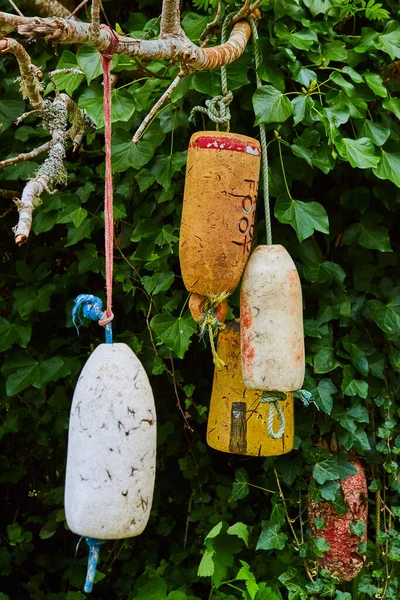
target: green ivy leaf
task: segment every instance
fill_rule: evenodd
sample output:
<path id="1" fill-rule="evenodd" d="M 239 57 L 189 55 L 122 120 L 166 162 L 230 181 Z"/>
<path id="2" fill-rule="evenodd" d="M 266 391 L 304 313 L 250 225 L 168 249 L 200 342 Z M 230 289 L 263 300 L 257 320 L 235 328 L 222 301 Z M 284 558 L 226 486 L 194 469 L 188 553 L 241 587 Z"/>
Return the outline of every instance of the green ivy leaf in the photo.
<path id="1" fill-rule="evenodd" d="M 298 238 L 300 242 L 311 236 L 315 230 L 325 233 L 329 233 L 329 223 L 327 214 L 323 206 L 316 202 L 304 202 L 289 198 L 286 193 L 278 197 L 275 207 L 275 216 L 281 223 L 290 224 L 295 230 Z"/>
<path id="2" fill-rule="evenodd" d="M 70 97 L 76 89 L 77 89 L 85 77 L 82 75 L 71 72 L 72 73 L 67 73 L 55 74 L 54 79 L 57 86 L 60 91 L 65 90 Z M 57 65 L 57 69 L 79 69 L 76 57 L 70 50 L 64 50 Z M 49 86 L 47 91 L 54 88 Z"/>
<path id="3" fill-rule="evenodd" d="M 78 104 L 80 108 L 85 109 L 88 115 L 99 129 L 104 126 L 103 97 L 103 88 L 99 83 L 95 82 L 81 94 Z M 135 101 L 133 96 L 125 89 L 117 89 L 112 91 L 112 123 L 119 121 L 129 121 L 135 110 Z"/>
<path id="4" fill-rule="evenodd" d="M 259 589 L 256 579 L 254 575 L 251 571 L 250 565 L 244 561 L 240 560 L 242 566 L 236 576 L 236 580 L 241 581 L 245 581 L 246 588 L 251 600 L 254 600 Z"/>
<path id="5" fill-rule="evenodd" d="M 137 145 L 132 143 L 132 136 L 129 132 L 119 129 L 117 129 L 112 138 L 112 150 L 113 172 L 119 173 L 124 171 L 130 167 L 140 170 L 145 164 L 147 164 L 154 154 L 156 148 L 154 147 L 152 143 L 144 139 L 140 140 Z"/>
<path id="6" fill-rule="evenodd" d="M 266 521 L 262 521 L 262 530 L 261 534 L 257 543 L 256 550 L 273 550 L 271 549 L 282 550 L 285 546 L 285 544 L 288 538 L 286 534 L 281 532 L 281 527 L 277 522 L 271 525 Z"/>
<path id="7" fill-rule="evenodd" d="M 157 334 L 162 342 L 180 358 L 183 358 L 190 344 L 191 337 L 196 330 L 197 326 L 188 310 L 184 315 L 177 318 L 171 315 L 161 314 L 154 316 L 150 324 L 152 328 Z"/>
<path id="8" fill-rule="evenodd" d="M 385 109 L 390 111 L 394 113 L 397 118 L 400 119 L 400 98 L 388 98 L 383 101 L 382 105 Z"/>
<path id="9" fill-rule="evenodd" d="M 330 480 L 328 481 L 327 481 L 321 486 L 320 491 L 321 495 L 324 500 L 331 501 L 333 502 L 337 497 L 339 493 L 340 489 L 340 484 L 336 481 Z"/>
<path id="10" fill-rule="evenodd" d="M 293 106 L 289 99 L 280 91 L 270 85 L 267 85 L 257 89 L 253 97 L 253 105 L 256 118 L 255 123 L 257 125 L 261 123 L 278 123 L 286 121 L 289 118 L 293 111 Z"/>
<path id="11" fill-rule="evenodd" d="M 389 54 L 392 60 L 395 60 L 395 58 L 400 58 L 400 25 L 395 21 L 390 21 L 385 28 L 384 33 L 378 37 L 379 41 L 383 50 Z"/>
<path id="12" fill-rule="evenodd" d="M 400 187 L 400 153 L 389 153 L 382 150 L 382 158 L 377 168 L 373 170 L 374 174 L 381 179 L 386 179 L 391 181 L 398 187 Z"/>
<path id="13" fill-rule="evenodd" d="M 366 531 L 366 525 L 363 521 L 359 520 L 358 519 L 355 523 L 351 523 L 350 526 L 350 531 L 354 534 L 361 539 L 363 539 Z"/>
<path id="14" fill-rule="evenodd" d="M 170 186 L 173 175 L 180 170 L 186 164 L 187 154 L 186 152 L 177 152 L 171 155 L 158 155 L 155 160 L 154 164 L 150 170 L 158 183 L 166 189 Z"/>
<path id="15" fill-rule="evenodd" d="M 368 86 L 376 95 L 384 98 L 388 96 L 387 88 L 383 85 L 383 81 L 379 74 L 375 73 L 368 72 L 363 75 Z"/>
<path id="16" fill-rule="evenodd" d="M 235 535 L 239 538 L 243 540 L 248 547 L 249 530 L 248 526 L 241 522 L 238 522 L 228 528 L 227 533 L 229 535 Z"/>
<path id="17" fill-rule="evenodd" d="M 76 54 L 77 63 L 81 71 L 85 73 L 88 85 L 90 85 L 92 80 L 101 75 L 103 71 L 102 68 L 101 59 L 99 51 L 93 47 L 84 45 L 79 48 Z M 112 70 L 118 63 L 118 55 L 114 55 L 111 65 Z"/>
<path id="18" fill-rule="evenodd" d="M 341 156 L 349 161 L 352 167 L 357 167 L 362 169 L 378 167 L 379 159 L 375 154 L 374 144 L 366 137 L 355 140 L 348 138 L 343 138 L 334 142 Z"/>
<path id="19" fill-rule="evenodd" d="M 341 243 L 347 245 L 356 242 L 365 248 L 379 250 L 382 252 L 392 252 L 388 231 L 385 227 L 378 225 L 376 216 L 372 214 L 364 214 L 361 219 L 360 222 L 352 225 L 344 232 Z"/>
<path id="20" fill-rule="evenodd" d="M 330 456 L 329 457 L 320 462 L 316 463 L 313 468 L 313 477 L 319 484 L 323 484 L 328 481 L 337 480 L 339 477 L 339 472 L 337 462 L 334 457 Z"/>
<path id="21" fill-rule="evenodd" d="M 3 125 L 0 129 L 3 133 L 7 129 L 15 122 L 17 118 L 23 114 L 25 108 L 25 104 L 19 93 L 13 92 L 9 92 L 3 93 L 3 91 L 1 95 L 0 108 L 0 125 Z"/>
<path id="22" fill-rule="evenodd" d="M 381 329 L 386 333 L 391 334 L 400 332 L 400 288 L 396 287 L 392 292 L 387 303 L 384 303 L 379 300 L 368 300 L 367 305 L 368 311 L 372 318 Z"/>
<path id="23" fill-rule="evenodd" d="M 77 198 L 66 199 L 63 205 L 63 210 L 59 214 L 57 218 L 57 223 L 67 223 L 72 222 L 77 229 L 80 226 L 88 214 L 86 210 L 81 205 L 81 201 Z"/>
<path id="24" fill-rule="evenodd" d="M 215 568 L 213 558 L 215 551 L 206 549 L 202 557 L 198 568 L 197 575 L 200 577 L 209 577 L 213 575 Z"/>
<path id="25" fill-rule="evenodd" d="M 318 538 L 313 538 L 313 548 L 314 552 L 318 557 L 322 557 L 330 550 L 330 546 L 324 537 L 316 537 Z"/>
<path id="26" fill-rule="evenodd" d="M 229 498 L 228 502 L 234 502 L 241 499 L 245 498 L 249 493 L 248 476 L 246 470 L 243 468 L 241 468 L 235 471 L 235 480 L 233 484 L 232 492 Z"/>
<path id="27" fill-rule="evenodd" d="M 344 395 L 351 396 L 358 396 L 362 398 L 367 398 L 368 394 L 368 383 L 364 381 L 355 379 L 354 371 L 352 367 L 348 365 L 346 365 L 343 370 L 343 378 L 341 388 Z"/>

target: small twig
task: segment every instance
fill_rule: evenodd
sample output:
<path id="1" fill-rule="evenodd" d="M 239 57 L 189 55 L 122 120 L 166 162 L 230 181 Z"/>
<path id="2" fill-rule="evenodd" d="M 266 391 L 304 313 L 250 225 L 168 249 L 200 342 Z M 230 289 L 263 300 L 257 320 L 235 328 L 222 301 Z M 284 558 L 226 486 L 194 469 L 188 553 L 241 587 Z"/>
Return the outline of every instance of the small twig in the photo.
<path id="1" fill-rule="evenodd" d="M 178 391 L 176 381 L 175 371 L 174 366 L 174 362 L 172 357 L 172 353 L 170 352 L 171 369 L 172 373 L 173 382 L 175 393 L 177 400 L 177 406 L 182 415 L 182 416 L 184 420 L 185 426 L 188 430 L 192 432 L 194 431 L 192 427 L 190 425 L 185 412 L 182 407 L 181 402 Z"/>
<path id="2" fill-rule="evenodd" d="M 25 113 L 24 113 L 15 121 L 15 125 L 17 125 L 17 126 L 24 120 L 28 117 L 33 115 L 37 115 L 41 114 L 42 111 L 38 109 L 36 110 L 29 111 Z"/>
<path id="3" fill-rule="evenodd" d="M 298 539 L 288 512 L 287 506 L 283 493 L 280 483 L 280 480 L 277 472 L 274 468 L 274 472 L 277 483 L 278 488 L 280 497 L 283 504 L 285 513 L 286 519 L 292 532 L 293 537 L 295 541 L 297 548 L 298 550 L 300 546 L 299 540 Z"/>
<path id="4" fill-rule="evenodd" d="M 218 0 L 218 4 L 216 13 L 214 18 L 211 22 L 207 24 L 200 36 L 200 39 L 203 40 L 201 47 L 206 47 L 209 42 L 212 38 L 213 32 L 220 19 L 222 8 L 222 1 Z"/>
<path id="5" fill-rule="evenodd" d="M 91 34 L 96 41 L 98 37 L 100 30 L 100 4 L 101 4 L 99 0 L 92 0 L 92 7 L 91 11 L 92 15 L 90 27 L 90 30 Z"/>
<path id="6" fill-rule="evenodd" d="M 0 169 L 4 169 L 5 167 L 25 161 L 32 160 L 40 154 L 50 149 L 54 142 L 51 140 L 47 142 L 29 152 L 19 154 L 18 156 L 7 159 L 0 161 Z"/>
<path id="7" fill-rule="evenodd" d="M 19 15 L 23 17 L 24 16 L 22 12 L 20 10 L 15 4 L 13 1 L 14 0 L 8 0 L 10 5 L 12 6 L 17 13 Z"/>
<path id="8" fill-rule="evenodd" d="M 0 189 L 0 198 L 12 199 L 18 196 L 20 192 L 13 190 Z"/>
<path id="9" fill-rule="evenodd" d="M 75 16 L 75 15 L 81 8 L 87 4 L 89 0 L 83 0 L 74 10 L 69 16 L 68 18 Z"/>
<path id="10" fill-rule="evenodd" d="M 169 99 L 172 93 L 186 73 L 182 68 L 176 77 L 164 93 L 155 104 L 143 121 L 138 129 L 134 135 L 132 141 L 135 145 L 138 143 L 145 130 L 149 123 L 153 118 L 162 105 Z"/>
<path id="11" fill-rule="evenodd" d="M 252 11 L 251 4 L 251 0 L 245 0 L 243 7 L 232 17 L 231 22 L 232 25 L 239 21 L 240 20 L 247 17 L 250 13 Z"/>
<path id="12" fill-rule="evenodd" d="M 6 217 L 14 208 L 14 206 L 10 206 L 9 208 L 5 210 L 1 215 L 0 213 L 0 220 Z"/>
<path id="13" fill-rule="evenodd" d="M 186 524 L 184 538 L 183 547 L 186 548 L 187 544 L 188 535 L 189 525 L 190 516 L 192 504 L 193 494 L 193 490 L 192 492 L 189 501 L 187 518 L 186 520 Z"/>
<path id="14" fill-rule="evenodd" d="M 20 85 L 23 98 L 28 99 L 31 105 L 37 110 L 41 110 L 43 106 L 43 100 L 42 95 L 43 91 L 43 87 L 40 81 L 42 74 L 41 70 L 31 62 L 31 58 L 23 46 L 19 42 L 12 38 L 6 38 L 0 41 L 0 52 L 10 52 L 16 57 L 20 72 Z"/>
<path id="15" fill-rule="evenodd" d="M 84 76 L 84 74 L 80 69 L 76 68 L 64 68 L 62 69 L 58 69 L 48 72 L 48 76 L 51 82 L 51 84 L 55 92 L 56 96 L 59 95 L 59 91 L 56 83 L 54 78 L 56 75 L 63 74 L 71 74 Z"/>

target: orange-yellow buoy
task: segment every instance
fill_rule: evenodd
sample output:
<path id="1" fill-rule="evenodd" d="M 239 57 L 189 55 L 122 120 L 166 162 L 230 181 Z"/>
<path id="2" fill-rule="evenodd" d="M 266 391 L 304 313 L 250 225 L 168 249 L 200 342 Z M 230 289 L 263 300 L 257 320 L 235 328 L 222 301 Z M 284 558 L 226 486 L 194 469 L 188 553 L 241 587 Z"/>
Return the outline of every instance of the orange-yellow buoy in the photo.
<path id="1" fill-rule="evenodd" d="M 268 421 L 270 417 L 270 404 L 262 399 L 264 390 L 255 390 L 246 388 L 243 381 L 241 367 L 240 336 L 240 324 L 238 320 L 229 322 L 224 330 L 220 332 L 218 340 L 218 355 L 226 365 L 222 369 L 215 368 L 207 431 L 207 443 L 213 448 L 221 451 L 252 456 L 278 456 L 289 452 L 293 449 L 294 431 L 294 404 L 293 393 L 282 394 L 282 400 L 276 402 L 283 415 L 284 430 L 282 435 L 278 440 L 270 436 L 268 425 Z M 279 413 L 275 410 L 271 425 L 274 432 L 278 432 L 283 420 L 278 417 Z"/>
<path id="2" fill-rule="evenodd" d="M 198 132 L 192 136 L 189 144 L 179 247 L 181 269 L 184 283 L 187 290 L 207 297 L 232 294 L 239 282 L 251 249 L 260 165 L 260 145 L 258 141 L 246 136 L 219 131 Z"/>

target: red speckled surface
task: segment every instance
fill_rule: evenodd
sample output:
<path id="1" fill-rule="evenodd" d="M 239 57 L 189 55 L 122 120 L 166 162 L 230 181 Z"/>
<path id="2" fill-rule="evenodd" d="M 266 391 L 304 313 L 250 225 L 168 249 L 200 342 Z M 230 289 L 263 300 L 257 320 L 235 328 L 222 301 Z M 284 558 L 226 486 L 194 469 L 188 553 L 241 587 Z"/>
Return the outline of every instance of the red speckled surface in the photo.
<path id="1" fill-rule="evenodd" d="M 219 135 L 214 136 L 210 135 L 204 135 L 199 137 L 189 144 L 189 148 L 197 148 L 211 150 L 209 149 L 226 150 L 253 154 L 257 156 L 261 154 L 260 145 L 256 140 L 250 141 L 250 138 L 244 139 L 246 138 L 238 136 L 237 138 L 231 136 L 222 137 Z"/>
<path id="2" fill-rule="evenodd" d="M 350 581 L 357 575 L 363 565 L 364 559 L 357 553 L 358 545 L 361 541 L 366 541 L 367 536 L 362 540 L 350 531 L 350 525 L 360 519 L 367 525 L 368 507 L 366 500 L 367 496 L 367 487 L 366 480 L 361 463 L 356 457 L 349 461 L 357 468 L 358 474 L 351 476 L 340 482 L 341 488 L 349 509 L 345 515 L 337 515 L 333 505 L 329 502 L 314 503 L 310 497 L 309 504 L 309 520 L 312 531 L 313 537 L 324 537 L 330 546 L 330 550 L 319 560 L 320 567 L 326 569 L 341 581 Z M 317 518 L 324 518 L 324 530 L 317 530 L 313 521 Z"/>

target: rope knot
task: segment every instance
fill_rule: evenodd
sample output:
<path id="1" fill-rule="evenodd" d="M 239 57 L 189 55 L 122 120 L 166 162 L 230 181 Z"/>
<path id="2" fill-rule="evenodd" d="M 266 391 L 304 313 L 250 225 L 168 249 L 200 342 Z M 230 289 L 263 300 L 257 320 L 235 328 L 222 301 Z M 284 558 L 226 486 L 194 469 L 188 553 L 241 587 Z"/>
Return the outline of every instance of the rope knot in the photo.
<path id="1" fill-rule="evenodd" d="M 206 298 L 204 305 L 204 312 L 202 317 L 197 322 L 200 327 L 200 336 L 204 335 L 206 329 L 208 329 L 211 349 L 212 352 L 214 365 L 219 369 L 223 368 L 225 365 L 224 361 L 219 357 L 215 348 L 214 339 L 218 336 L 218 332 L 226 328 L 225 323 L 221 322 L 218 318 L 215 311 L 221 302 L 225 301 L 229 294 L 225 291 L 220 294 L 209 294 Z"/>
<path id="2" fill-rule="evenodd" d="M 111 322 L 114 316 L 112 312 L 110 314 L 107 308 L 104 312 L 102 306 L 102 301 L 100 298 L 90 294 L 80 294 L 74 301 L 74 306 L 72 310 L 72 320 L 79 336 L 79 327 L 83 325 L 82 316 L 90 320 L 97 321 L 103 327 L 105 327 L 106 339 L 106 343 L 112 343 L 112 335 Z"/>
<path id="3" fill-rule="evenodd" d="M 100 52 L 102 60 L 109 62 L 111 62 L 113 55 L 118 51 L 119 45 L 119 37 L 113 29 L 107 25 L 101 23 L 100 28 L 107 31 L 110 35 L 110 41 L 109 46 L 106 51 L 102 51 Z"/>
<path id="4" fill-rule="evenodd" d="M 233 95 L 231 91 L 229 91 L 224 95 L 219 95 L 205 101 L 206 108 L 199 106 L 195 106 L 190 113 L 189 120 L 194 123 L 195 121 L 195 113 L 199 112 L 207 115 L 212 121 L 218 125 L 227 124 L 228 128 L 231 117 L 229 106 L 233 99 Z"/>
<path id="5" fill-rule="evenodd" d="M 282 392 L 272 392 L 264 391 L 260 400 L 260 402 L 265 403 L 269 403 L 270 407 L 269 409 L 268 422 L 268 432 L 271 437 L 276 440 L 282 438 L 285 430 L 285 418 L 281 408 L 278 401 L 284 401 L 287 397 L 286 393 Z M 273 424 L 275 413 L 276 413 L 279 423 L 279 428 L 278 432 L 274 432 Z"/>

